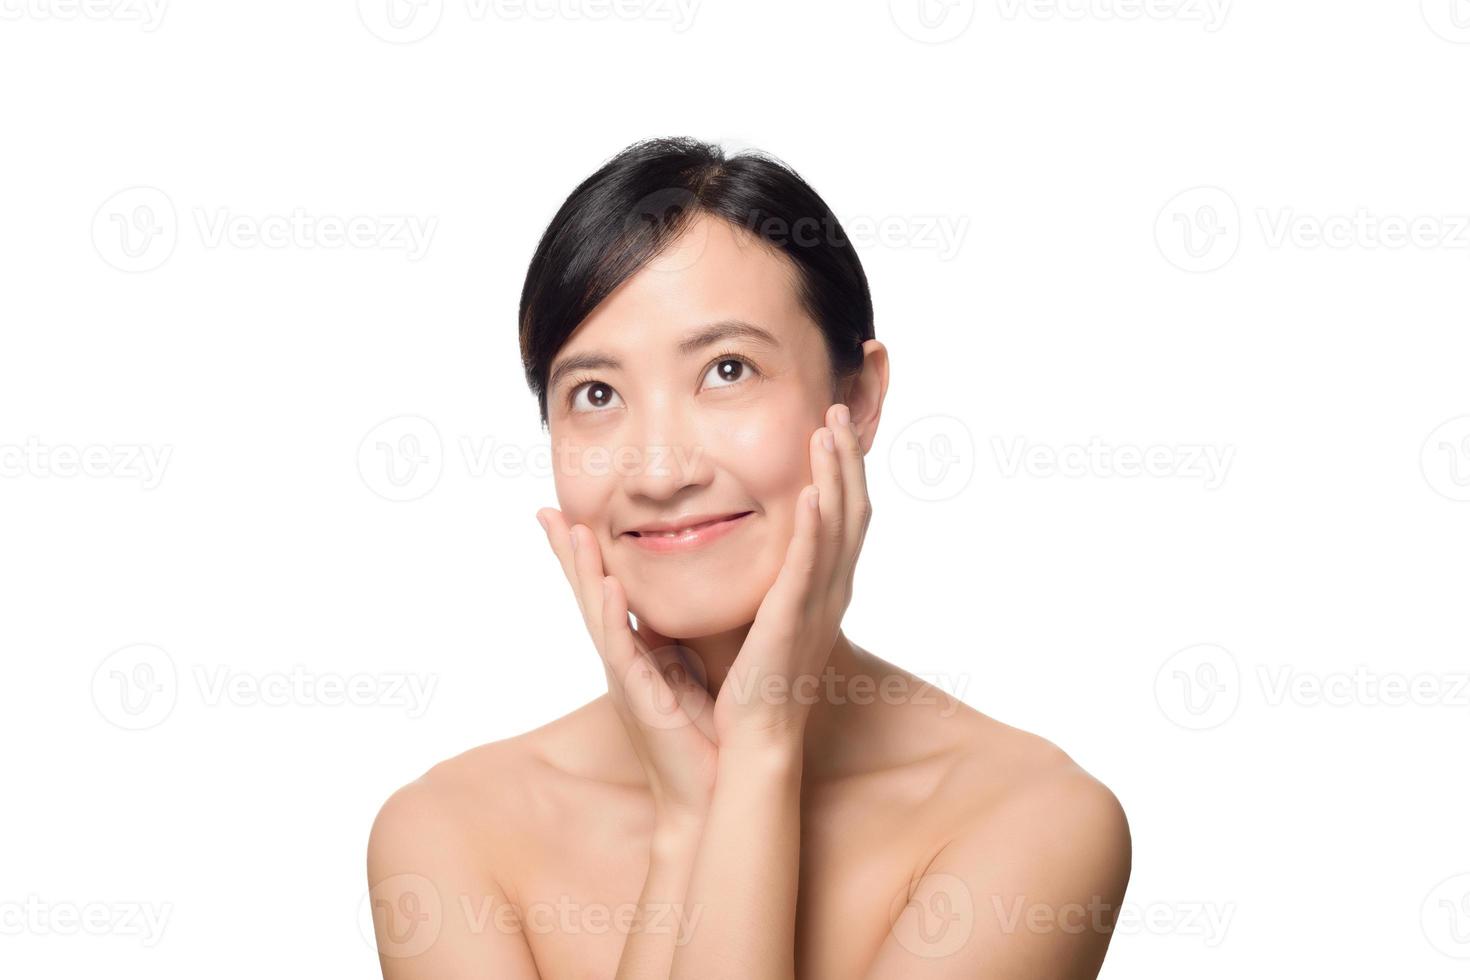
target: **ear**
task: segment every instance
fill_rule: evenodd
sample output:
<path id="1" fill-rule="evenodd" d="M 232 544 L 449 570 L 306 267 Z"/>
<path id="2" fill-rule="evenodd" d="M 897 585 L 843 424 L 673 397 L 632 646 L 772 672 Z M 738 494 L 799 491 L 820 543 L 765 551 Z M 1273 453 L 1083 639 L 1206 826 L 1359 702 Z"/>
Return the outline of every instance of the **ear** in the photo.
<path id="1" fill-rule="evenodd" d="M 869 340 L 863 343 L 864 359 L 859 372 L 844 383 L 842 400 L 849 408 L 851 420 L 857 431 L 859 442 L 865 455 L 874 443 L 889 380 L 889 361 L 886 347 L 878 340 Z"/>

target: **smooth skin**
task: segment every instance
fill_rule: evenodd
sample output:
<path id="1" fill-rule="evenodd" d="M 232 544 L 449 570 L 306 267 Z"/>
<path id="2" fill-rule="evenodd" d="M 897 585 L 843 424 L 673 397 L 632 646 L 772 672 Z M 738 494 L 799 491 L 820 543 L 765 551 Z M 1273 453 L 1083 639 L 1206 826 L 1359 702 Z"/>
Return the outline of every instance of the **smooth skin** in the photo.
<path id="1" fill-rule="evenodd" d="M 550 725 L 448 759 L 392 795 L 378 814 L 369 840 L 368 873 L 384 978 L 770 978 L 1095 978 L 1130 874 L 1130 838 L 1123 812 L 1110 792 L 1047 741 L 996 722 L 849 641 L 840 628 L 872 511 L 864 468 L 887 388 L 887 351 L 869 340 L 862 372 L 831 401 L 820 333 L 796 303 L 785 259 L 721 220 L 700 218 L 663 258 L 624 283 L 574 334 L 564 352 L 618 352 L 621 366 L 597 369 L 618 400 L 591 406 L 588 381 L 574 377 L 551 393 L 552 441 L 565 451 L 624 445 L 697 447 L 702 452 L 671 472 L 557 468 L 558 509 L 537 512 L 604 668 L 609 692 Z M 746 526 L 687 555 L 647 555 L 621 533 L 648 521 L 749 508 Z M 734 383 L 706 385 L 710 352 L 679 347 L 689 327 L 734 318 L 763 326 L 776 341 L 727 351 L 750 364 Z M 791 455 L 791 422 L 804 416 L 818 423 Z"/>

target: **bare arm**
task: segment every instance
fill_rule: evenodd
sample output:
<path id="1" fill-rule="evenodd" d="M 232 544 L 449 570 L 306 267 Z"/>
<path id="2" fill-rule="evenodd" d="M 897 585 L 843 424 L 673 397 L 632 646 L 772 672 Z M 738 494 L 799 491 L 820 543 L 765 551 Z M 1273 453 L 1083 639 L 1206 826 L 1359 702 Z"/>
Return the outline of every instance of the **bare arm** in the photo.
<path id="1" fill-rule="evenodd" d="M 701 819 L 691 817 L 685 820 L 660 822 L 655 827 L 650 850 L 650 867 L 638 902 L 638 912 L 624 946 L 615 980 L 666 980 L 670 977 L 676 946 L 685 940 L 690 930 L 697 927 L 701 917 L 699 909 L 686 901 L 688 881 L 704 826 Z"/>
<path id="2" fill-rule="evenodd" d="M 687 944 L 675 949 L 672 980 L 731 978 L 770 980 L 795 980 L 794 945 L 800 838 L 801 743 L 799 737 L 721 746 L 717 779 L 708 822 L 696 857 L 688 895 L 689 906 L 703 913 Z"/>
<path id="3" fill-rule="evenodd" d="M 871 980 L 958 980 L 984 976 L 990 980 L 1094 980 L 1100 969 L 1131 871 L 1131 842 L 1125 815 L 1111 792 L 1080 770 L 1069 766 L 968 829 L 940 851 L 914 885 L 908 901 L 864 977 Z"/>
<path id="4" fill-rule="evenodd" d="M 491 873 L 478 871 L 482 858 L 429 784 L 419 781 L 399 789 L 381 808 L 370 834 L 367 857 L 370 906 L 384 980 L 469 980 L 492 976 L 502 980 L 540 980 L 533 958 L 512 904 Z"/>

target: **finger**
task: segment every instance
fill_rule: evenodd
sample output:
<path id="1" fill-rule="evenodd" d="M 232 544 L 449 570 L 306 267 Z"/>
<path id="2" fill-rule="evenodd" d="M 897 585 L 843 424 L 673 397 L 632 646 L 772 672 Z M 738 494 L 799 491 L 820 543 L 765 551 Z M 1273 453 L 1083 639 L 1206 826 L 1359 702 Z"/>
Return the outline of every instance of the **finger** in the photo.
<path id="1" fill-rule="evenodd" d="M 575 570 L 573 564 L 569 530 L 562 514 L 554 508 L 543 508 L 536 513 L 544 525 L 548 542 L 561 566 L 568 581 L 575 588 Z"/>
<path id="2" fill-rule="evenodd" d="M 601 640 L 601 606 L 600 585 L 595 580 L 589 590 L 587 580 L 588 556 L 579 554 L 578 542 L 586 544 L 592 537 L 591 532 L 583 525 L 568 526 L 564 516 L 554 508 L 542 508 L 537 515 L 545 519 L 547 536 L 573 592 L 587 628 L 597 643 Z M 600 554 L 590 562 L 596 565 L 596 574 L 600 581 L 601 565 Z M 597 551 L 594 541 L 592 547 L 584 550 Z"/>
<path id="3" fill-rule="evenodd" d="M 813 594 L 819 568 L 821 545 L 821 521 L 818 504 L 819 488 L 809 484 L 798 496 L 795 509 L 794 529 L 781 570 L 757 613 L 758 620 L 768 616 L 782 617 L 777 622 L 788 624 L 793 631 L 806 611 L 805 607 Z"/>
<path id="4" fill-rule="evenodd" d="M 871 519 L 872 509 L 867 485 L 863 450 L 855 426 L 849 421 L 842 421 L 848 415 L 846 406 L 839 406 L 835 438 L 844 491 L 844 539 L 843 560 L 851 573 Z"/>
<path id="5" fill-rule="evenodd" d="M 654 648 L 649 655 L 655 664 L 666 685 L 685 712 L 712 741 L 716 740 L 712 708 L 713 702 L 707 690 L 707 672 L 694 649 L 680 645 L 672 644 Z"/>
<path id="6" fill-rule="evenodd" d="M 603 643 L 608 667 L 620 678 L 626 702 L 637 717 L 652 728 L 667 729 L 687 726 L 693 718 L 684 708 L 691 695 L 687 681 L 676 673 L 671 678 L 659 669 L 656 662 L 636 648 L 628 617 L 625 593 L 615 576 L 603 576 L 601 617 L 604 624 Z"/>
<path id="7" fill-rule="evenodd" d="M 669 685 L 680 699 L 686 710 L 705 733 L 713 739 L 714 733 L 708 688 L 708 671 L 697 651 L 660 632 L 636 614 L 637 621 L 632 634 L 638 645 L 655 663 Z"/>
<path id="8" fill-rule="evenodd" d="M 599 547 L 591 530 L 582 524 L 575 524 L 569 529 L 573 546 L 572 556 L 576 577 L 575 587 L 579 592 L 584 613 L 587 617 L 587 627 L 594 637 L 601 638 L 603 634 L 602 611 L 603 607 L 602 582 L 604 571 Z"/>
<path id="9" fill-rule="evenodd" d="M 637 650 L 632 633 L 628 626 L 626 597 L 616 579 L 611 576 L 600 576 L 600 617 L 603 627 L 601 647 L 605 661 L 617 677 L 624 678 L 636 660 L 643 658 L 643 654 Z"/>
<path id="10" fill-rule="evenodd" d="M 819 488 L 819 511 L 821 527 L 821 541 L 818 562 L 818 579 L 825 582 L 832 575 L 837 567 L 843 539 L 843 491 L 841 471 L 837 456 L 833 426 L 823 426 L 814 433 L 812 444 L 812 465 L 813 481 Z M 828 448 L 829 440 L 833 445 Z"/>

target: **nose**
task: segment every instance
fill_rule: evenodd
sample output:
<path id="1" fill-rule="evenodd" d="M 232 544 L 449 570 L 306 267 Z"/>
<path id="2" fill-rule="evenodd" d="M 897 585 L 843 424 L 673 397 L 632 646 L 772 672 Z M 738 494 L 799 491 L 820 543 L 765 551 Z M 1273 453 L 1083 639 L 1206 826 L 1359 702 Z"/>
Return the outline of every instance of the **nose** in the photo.
<path id="1" fill-rule="evenodd" d="M 705 432 L 696 413 L 658 399 L 641 407 L 628 430 L 634 450 L 628 461 L 620 466 L 624 488 L 629 495 L 662 501 L 671 499 L 689 487 L 708 485 L 713 474 L 713 460 Z"/>

